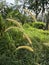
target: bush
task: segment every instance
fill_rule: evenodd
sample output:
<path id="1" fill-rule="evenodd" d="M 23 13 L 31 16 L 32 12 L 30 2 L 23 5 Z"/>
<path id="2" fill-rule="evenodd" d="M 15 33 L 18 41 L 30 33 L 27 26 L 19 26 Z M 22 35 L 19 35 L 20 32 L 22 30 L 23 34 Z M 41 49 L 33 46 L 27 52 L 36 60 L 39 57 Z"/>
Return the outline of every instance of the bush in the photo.
<path id="1" fill-rule="evenodd" d="M 22 26 L 25 28 L 29 28 L 30 26 L 30 24 L 26 23 Z"/>
<path id="2" fill-rule="evenodd" d="M 45 27 L 45 23 L 41 22 L 33 22 L 32 26 L 39 29 L 44 29 Z"/>

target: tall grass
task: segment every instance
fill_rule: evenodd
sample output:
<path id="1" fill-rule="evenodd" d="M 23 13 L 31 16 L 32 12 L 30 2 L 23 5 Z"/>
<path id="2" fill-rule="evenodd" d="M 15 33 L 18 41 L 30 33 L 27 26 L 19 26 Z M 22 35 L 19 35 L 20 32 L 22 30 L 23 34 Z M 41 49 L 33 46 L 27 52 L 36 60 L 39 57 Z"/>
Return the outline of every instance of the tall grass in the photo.
<path id="1" fill-rule="evenodd" d="M 12 23 L 16 24 L 17 27 L 21 29 L 19 29 L 22 33 L 23 31 L 23 33 L 25 37 L 31 45 L 32 43 L 32 42 L 28 35 L 25 33 L 25 31 L 22 26 L 17 20 L 11 19 L 6 19 L 10 22 L 14 22 Z M 12 28 L 17 28 L 15 27 L 10 27 L 6 29 L 5 32 Z"/>

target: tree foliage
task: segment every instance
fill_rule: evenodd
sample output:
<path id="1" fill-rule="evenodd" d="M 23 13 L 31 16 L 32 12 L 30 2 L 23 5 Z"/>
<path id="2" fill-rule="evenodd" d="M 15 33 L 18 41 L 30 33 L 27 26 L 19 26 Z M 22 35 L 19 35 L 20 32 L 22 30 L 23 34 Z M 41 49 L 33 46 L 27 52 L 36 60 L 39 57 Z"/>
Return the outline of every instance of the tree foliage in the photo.
<path id="1" fill-rule="evenodd" d="M 46 7 L 48 3 L 49 5 L 48 0 L 29 0 L 29 6 L 30 4 L 29 9 L 33 9 L 35 11 L 36 15 L 36 18 L 39 13 L 42 7 L 42 10 L 44 13 L 45 9 L 45 5 Z"/>

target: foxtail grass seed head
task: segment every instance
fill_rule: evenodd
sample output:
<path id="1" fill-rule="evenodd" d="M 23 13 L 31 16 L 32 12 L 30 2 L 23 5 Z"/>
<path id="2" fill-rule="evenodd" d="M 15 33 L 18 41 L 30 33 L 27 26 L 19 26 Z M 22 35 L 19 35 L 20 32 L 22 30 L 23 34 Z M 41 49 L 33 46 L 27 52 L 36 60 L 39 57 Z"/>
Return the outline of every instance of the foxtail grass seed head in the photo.
<path id="1" fill-rule="evenodd" d="M 31 13 L 33 12 L 31 12 L 27 9 L 22 9 L 26 12 L 28 12 L 34 21 L 37 22 L 36 17 Z"/>
<path id="2" fill-rule="evenodd" d="M 16 50 L 25 49 L 29 51 L 33 52 L 33 49 L 29 46 L 20 46 L 16 48 Z"/>

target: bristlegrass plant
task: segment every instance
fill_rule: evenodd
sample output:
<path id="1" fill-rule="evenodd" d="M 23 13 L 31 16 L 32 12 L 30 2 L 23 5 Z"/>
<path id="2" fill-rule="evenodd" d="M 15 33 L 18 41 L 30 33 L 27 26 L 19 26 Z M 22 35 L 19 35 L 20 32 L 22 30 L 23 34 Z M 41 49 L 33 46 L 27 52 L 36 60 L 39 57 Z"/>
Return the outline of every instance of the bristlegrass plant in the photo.
<path id="1" fill-rule="evenodd" d="M 14 22 L 12 23 L 16 24 L 17 27 L 21 29 L 18 30 L 21 30 L 21 33 L 22 31 L 25 37 L 31 45 L 32 43 L 32 42 L 28 35 L 25 33 L 25 31 L 20 23 L 16 20 L 10 19 L 6 19 L 10 22 Z M 17 28 L 15 27 L 10 27 L 4 31 L 7 31 L 12 28 Z"/>

